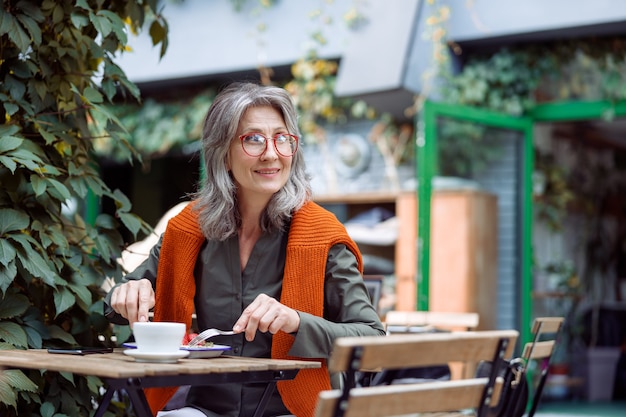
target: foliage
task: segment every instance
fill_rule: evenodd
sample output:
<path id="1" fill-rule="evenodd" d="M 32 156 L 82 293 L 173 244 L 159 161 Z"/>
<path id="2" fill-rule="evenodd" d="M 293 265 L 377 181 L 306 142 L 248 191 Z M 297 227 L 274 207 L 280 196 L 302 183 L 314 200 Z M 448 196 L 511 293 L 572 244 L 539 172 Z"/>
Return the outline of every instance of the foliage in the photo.
<path id="1" fill-rule="evenodd" d="M 473 178 L 501 156 L 499 144 L 502 143 L 497 132 L 477 124 L 444 118 L 440 121 L 439 132 L 439 173 L 443 176 L 456 176 L 464 178 Z"/>
<path id="2" fill-rule="evenodd" d="M 575 192 L 572 188 L 568 179 L 569 172 L 562 165 L 557 162 L 552 154 L 535 151 L 535 171 L 533 180 L 534 184 L 533 196 L 535 204 L 535 216 L 546 223 L 551 230 L 561 230 L 567 209 L 575 198 Z"/>
<path id="3" fill-rule="evenodd" d="M 444 96 L 451 102 L 468 105 L 476 105 L 514 115 L 520 115 L 534 103 L 533 93 L 538 85 L 541 77 L 552 67 L 550 57 L 536 57 L 524 51 L 513 51 L 506 49 L 502 49 L 492 56 L 488 57 L 471 58 L 464 67 L 463 71 L 453 77 L 448 77 L 443 88 Z"/>
<path id="4" fill-rule="evenodd" d="M 136 104 L 117 104 L 106 107 L 115 116 L 126 129 L 118 134 L 133 147 L 125 148 L 117 146 L 116 138 L 105 135 L 105 131 L 100 127 L 106 125 L 100 120 L 91 124 L 93 135 L 98 138 L 94 141 L 94 151 L 101 158 L 113 159 L 119 162 L 129 159 L 131 150 L 139 153 L 143 160 L 161 156 L 172 150 L 184 148 L 191 145 L 200 138 L 203 118 L 215 95 L 214 91 L 204 91 L 195 96 L 192 100 L 182 100 L 166 102 L 158 102 L 153 99 L 148 99 L 140 105 Z M 99 115 L 104 118 L 109 117 L 105 114 Z"/>
<path id="5" fill-rule="evenodd" d="M 459 73 L 453 75 L 445 71 L 441 73 L 445 79 L 441 92 L 446 101 L 462 104 L 479 106 L 513 115 L 522 115 L 538 103 L 571 100 L 606 100 L 614 102 L 626 99 L 626 39 L 618 38 L 591 38 L 555 42 L 550 45 L 543 45 L 532 44 L 500 49 L 494 53 L 487 55 L 477 55 L 469 58 Z"/>
<path id="6" fill-rule="evenodd" d="M 107 340 L 112 330 L 103 315 L 100 286 L 106 276 L 121 276 L 121 267 L 115 262 L 124 244 L 118 229 L 123 226 L 134 234 L 147 231 L 147 225 L 130 211 L 130 202 L 121 192 L 108 188 L 100 178 L 92 157 L 93 141 L 88 126 L 90 121 L 98 120 L 113 142 L 124 143 L 124 127 L 104 106 L 120 93 L 138 99 L 139 91 L 115 63 L 115 55 L 127 50 L 127 31 L 136 33 L 149 23 L 153 42 L 164 53 L 167 46 L 167 24 L 157 13 L 157 0 L 120 1 L 116 0 L 59 0 L 29 1 L 5 0 L 0 11 L 0 100 L 3 105 L 3 123 L 0 128 L 0 349 L 19 349 L 78 344 L 97 345 L 102 334 Z M 87 415 L 93 411 L 92 399 L 98 397 L 99 380 L 67 374 L 31 372 L 2 372 L 0 379 L 0 414 L 4 416 L 68 416 Z M 100 215 L 91 223 L 81 214 L 80 203 L 91 197 L 113 199 L 117 208 L 116 216 Z"/>
<path id="7" fill-rule="evenodd" d="M 250 2 L 250 0 L 230 0 L 235 11 L 238 12 L 242 11 L 242 10 L 246 4 Z M 268 8 L 274 5 L 276 1 L 277 0 L 254 0 L 254 2 L 258 3 L 259 6 L 263 8 Z"/>
<path id="8" fill-rule="evenodd" d="M 293 80 L 286 83 L 284 87 L 292 96 L 299 111 L 300 119 L 300 126 L 303 133 L 308 136 L 308 140 L 316 141 L 316 135 L 320 128 L 319 123 L 324 121 L 334 124 L 347 122 L 350 116 L 358 118 L 365 117 L 374 118 L 376 114 L 372 108 L 368 107 L 366 103 L 348 98 L 339 98 L 334 93 L 336 78 L 337 66 L 336 62 L 317 58 L 314 54 L 306 58 L 302 58 L 292 65 Z"/>
<path id="9" fill-rule="evenodd" d="M 431 14 L 427 20 L 428 36 L 433 45 L 433 60 L 435 69 L 430 71 L 422 93 L 437 96 L 446 102 L 479 107 L 512 115 L 523 115 L 539 103 L 572 100 L 606 100 L 614 102 L 626 99 L 626 38 L 593 38 L 554 42 L 550 44 L 526 44 L 502 48 L 494 52 L 463 57 L 461 46 L 448 41 L 446 27 L 451 11 L 434 0 L 430 0 Z M 484 157 L 489 151 L 490 143 L 481 144 L 476 139 L 477 128 L 464 124 L 448 128 L 455 130 L 459 140 L 442 141 L 441 150 L 457 158 L 441 157 L 454 171 L 468 171 L 467 165 L 481 165 L 490 160 Z M 568 195 L 564 194 L 550 201 L 545 198 L 538 203 L 556 203 L 556 206 L 546 206 L 541 209 L 542 213 L 552 217 L 558 216 L 557 211 L 564 207 L 557 200 L 562 197 L 567 199 Z M 452 55 L 465 60 L 460 71 L 453 73 L 450 65 Z M 613 115 L 609 109 L 605 117 L 610 119 Z M 542 175 L 550 176 L 553 172 Z"/>
<path id="10" fill-rule="evenodd" d="M 452 74 L 451 56 L 460 52 L 460 48 L 448 39 L 447 25 L 452 14 L 450 6 L 438 0 L 428 0 L 425 6 L 428 13 L 424 36 L 432 45 L 431 64 L 423 75 L 422 91 L 416 98 L 413 111 L 418 113 L 427 97 L 441 97 L 445 101 L 459 104 L 464 103 L 462 96 L 476 96 L 476 99 L 483 100 L 486 93 L 485 82 L 481 80 L 474 85 L 471 73 Z M 491 131 L 481 125 L 444 118 L 440 120 L 438 128 L 438 143 L 439 155 L 438 159 L 439 175 L 469 178 L 479 173 L 500 156 L 498 141 Z M 482 101 L 478 105 L 485 105 Z"/>
<path id="11" fill-rule="evenodd" d="M 363 101 L 337 97 L 334 92 L 338 66 L 336 61 L 319 58 L 314 48 L 291 66 L 292 80 L 271 80 L 272 68 L 258 67 L 262 84 L 281 84 L 293 97 L 300 116 L 300 127 L 306 142 L 319 144 L 326 141 L 324 124 L 345 124 L 350 118 L 361 119 L 376 119 L 385 129 L 376 129 L 377 134 L 372 139 L 378 147 L 394 147 L 396 164 L 413 156 L 412 140 L 404 140 L 404 133 L 398 141 L 398 133 L 407 131 L 404 126 L 395 126 L 393 120 L 386 114 L 380 115 Z M 142 106 L 116 104 L 109 110 L 118 117 L 127 130 L 125 138 L 142 157 L 156 157 L 178 147 L 193 146 L 200 136 L 202 117 L 214 97 L 214 91 L 201 92 L 189 103 L 184 100 L 168 101 L 147 100 Z M 264 10 L 275 6 L 275 1 L 265 0 L 230 0 L 236 13 L 248 12 L 259 21 L 256 27 L 258 37 L 268 28 L 261 18 Z M 112 157 L 117 160 L 125 159 L 129 150 L 119 148 L 117 153 L 112 153 L 110 137 L 95 142 L 96 153 L 100 156 Z M 357 7 L 353 5 L 344 16 L 345 24 L 350 28 L 356 28 L 368 20 Z M 310 12 L 309 16 L 323 26 L 333 22 L 319 8 Z M 322 46 L 327 42 L 320 27 L 310 34 L 313 45 Z"/>

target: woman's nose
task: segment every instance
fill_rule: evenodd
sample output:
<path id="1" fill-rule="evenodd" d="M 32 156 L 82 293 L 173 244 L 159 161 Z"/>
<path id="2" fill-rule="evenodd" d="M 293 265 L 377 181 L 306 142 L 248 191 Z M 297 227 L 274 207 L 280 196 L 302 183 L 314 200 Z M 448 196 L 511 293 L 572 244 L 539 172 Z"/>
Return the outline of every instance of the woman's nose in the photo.
<path id="1" fill-rule="evenodd" d="M 273 138 L 269 138 L 271 139 L 267 139 L 265 151 L 261 154 L 260 158 L 263 160 L 272 159 L 276 159 L 278 158 L 278 154 L 276 150 L 275 141 Z"/>

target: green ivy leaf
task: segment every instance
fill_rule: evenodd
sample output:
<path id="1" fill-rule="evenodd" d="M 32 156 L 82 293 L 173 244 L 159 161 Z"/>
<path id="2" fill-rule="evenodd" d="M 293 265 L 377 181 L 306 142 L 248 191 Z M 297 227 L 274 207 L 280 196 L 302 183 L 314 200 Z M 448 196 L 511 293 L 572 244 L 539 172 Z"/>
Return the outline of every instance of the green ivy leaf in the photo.
<path id="1" fill-rule="evenodd" d="M 13 388 L 19 391 L 38 392 L 38 386 L 34 383 L 20 370 L 4 370 L 2 373 L 2 381 L 6 383 Z"/>
<path id="2" fill-rule="evenodd" d="M 19 132 L 21 128 L 17 125 L 11 124 L 3 124 L 5 125 L 0 125 L 0 137 L 11 136 Z"/>
<path id="3" fill-rule="evenodd" d="M 92 87 L 87 87 L 83 92 L 83 97 L 90 103 L 102 103 L 103 101 L 103 97 L 99 91 Z"/>
<path id="4" fill-rule="evenodd" d="M 23 81 L 16 78 L 10 75 L 6 75 L 4 79 L 4 83 L 8 90 L 12 98 L 17 101 L 21 100 L 24 95 L 26 91 L 26 87 Z"/>
<path id="5" fill-rule="evenodd" d="M 98 392 L 100 388 L 101 388 L 103 384 L 101 379 L 93 376 L 86 376 L 85 378 L 87 382 L 88 388 L 89 386 L 90 391 L 94 392 Z"/>
<path id="6" fill-rule="evenodd" d="M 23 29 L 15 17 L 9 13 L 4 12 L 2 21 L 0 25 L 0 33 L 8 35 L 10 40 L 13 41 L 20 51 L 23 52 L 27 51 L 30 44 L 30 38 Z"/>
<path id="7" fill-rule="evenodd" d="M 43 341 L 42 334 L 36 330 L 36 329 L 29 326 L 25 326 L 24 329 L 27 335 L 28 342 L 28 346 L 30 346 L 34 348 L 41 348 L 43 343 L 42 344 Z"/>
<path id="8" fill-rule="evenodd" d="M 3 105 L 7 114 L 11 116 L 12 116 L 18 112 L 19 108 L 20 107 L 16 104 L 8 102 L 4 102 Z"/>
<path id="9" fill-rule="evenodd" d="M 26 229 L 30 223 L 30 217 L 25 213 L 14 209 L 8 208 L 0 208 L 0 236 L 10 232 L 18 231 Z"/>
<path id="10" fill-rule="evenodd" d="M 92 303 L 92 297 L 91 293 L 88 288 L 84 285 L 80 285 L 70 284 L 69 289 L 75 294 L 77 302 L 81 308 L 85 311 L 89 311 L 89 307 Z"/>
<path id="11" fill-rule="evenodd" d="M 137 232 L 138 233 L 142 226 L 141 222 L 138 216 L 134 214 L 130 213 L 118 213 L 119 218 L 126 228 L 127 227 L 133 234 L 133 236 L 137 236 Z"/>
<path id="12" fill-rule="evenodd" d="M 34 276 L 42 279 L 47 284 L 53 287 L 55 286 L 54 281 L 54 276 L 58 274 L 52 270 L 44 258 L 33 248 L 32 244 L 36 242 L 30 242 L 28 236 L 12 234 L 9 238 L 20 244 L 25 253 L 18 252 L 17 258 L 24 268 Z"/>
<path id="13" fill-rule="evenodd" d="M 21 317 L 25 325 L 24 328 L 29 339 L 29 346 L 36 348 L 40 348 L 42 345 L 42 339 L 51 339 L 49 328 L 41 321 L 41 314 L 39 310 L 34 307 L 32 307 Z"/>
<path id="14" fill-rule="evenodd" d="M 46 178 L 46 180 L 58 193 L 61 201 L 62 200 L 63 201 L 71 199 L 71 195 L 69 191 L 65 185 L 54 179 L 50 178 Z"/>
<path id="15" fill-rule="evenodd" d="M 111 25 L 113 31 L 117 37 L 120 43 L 125 44 L 127 43 L 127 36 L 124 23 L 120 16 L 108 10 L 99 10 L 98 15 L 104 16 L 110 21 Z"/>
<path id="16" fill-rule="evenodd" d="M 17 266 L 15 261 L 11 261 L 8 265 L 4 266 L 0 265 L 0 289 L 2 292 L 4 294 L 14 280 L 17 274 Z"/>
<path id="17" fill-rule="evenodd" d="M 30 303 L 27 297 L 21 294 L 12 294 L 11 297 L 5 297 L 0 300 L 0 320 L 13 318 L 22 314 L 30 307 Z"/>
<path id="18" fill-rule="evenodd" d="M 54 294 L 54 302 L 56 310 L 56 316 L 57 316 L 68 309 L 73 306 L 76 300 L 75 296 L 65 287 L 58 287 Z"/>
<path id="19" fill-rule="evenodd" d="M 87 11 L 91 11 L 92 10 L 87 1 L 88 0 L 77 0 L 76 2 L 76 6 L 81 8 Z"/>
<path id="20" fill-rule="evenodd" d="M 47 145 L 49 145 L 55 142 L 56 142 L 57 138 L 55 135 L 49 132 L 45 129 L 39 126 L 38 131 L 42 136 L 46 142 Z"/>
<path id="21" fill-rule="evenodd" d="M 0 153 L 5 153 L 16 149 L 23 143 L 24 139 L 22 138 L 7 135 L 2 137 L 0 143 Z"/>
<path id="22" fill-rule="evenodd" d="M 9 385 L 5 380 L 7 376 L 5 376 L 7 371 L 3 371 L 0 375 L 0 403 L 2 403 L 12 407 L 15 409 L 17 408 L 17 393 L 14 388 Z"/>
<path id="23" fill-rule="evenodd" d="M 74 378 L 74 374 L 70 372 L 59 372 L 60 375 L 66 380 L 71 383 L 72 386 L 76 387 L 76 384 Z"/>
<path id="24" fill-rule="evenodd" d="M 89 13 L 89 19 L 101 36 L 104 37 L 108 36 L 112 29 L 112 26 L 110 20 L 104 16 L 99 15 L 94 13 L 91 10 Z"/>
<path id="25" fill-rule="evenodd" d="M 0 155 L 0 163 L 10 170 L 12 174 L 14 174 L 17 167 L 17 165 L 15 161 L 11 158 L 6 156 Z"/>
<path id="26" fill-rule="evenodd" d="M 74 396 L 72 393 L 67 390 L 62 390 L 60 394 L 60 402 L 62 406 L 63 413 L 58 413 L 53 417 L 72 417 L 80 414 L 81 408 L 80 410 L 79 403 L 84 402 L 83 398 Z"/>
<path id="27" fill-rule="evenodd" d="M 57 339 L 71 345 L 76 345 L 77 343 L 74 337 L 69 333 L 63 330 L 57 325 L 48 326 L 50 336 L 50 339 Z"/>
<path id="28" fill-rule="evenodd" d="M 40 177 L 39 175 L 34 174 L 30 176 L 30 180 L 35 196 L 39 196 L 43 194 L 46 190 L 47 188 L 47 184 L 45 179 Z"/>
<path id="29" fill-rule="evenodd" d="M 0 339 L 17 347 L 27 347 L 27 337 L 25 332 L 22 327 L 18 324 L 13 322 L 7 321 L 0 321 Z"/>
<path id="30" fill-rule="evenodd" d="M 41 405 L 40 409 L 41 417 L 54 417 L 55 413 L 55 406 L 51 403 L 46 401 Z"/>
<path id="31" fill-rule="evenodd" d="M 41 30 L 40 29 L 37 22 L 29 16 L 25 15 L 18 15 L 18 19 L 22 24 L 28 31 L 35 45 L 36 46 L 40 45 L 42 40 Z"/>
<path id="32" fill-rule="evenodd" d="M 14 247 L 5 239 L 0 239 L 0 264 L 6 267 L 8 266 L 10 262 L 14 260 L 17 253 Z"/>
<path id="33" fill-rule="evenodd" d="M 97 228 L 101 228 L 107 230 L 112 230 L 116 228 L 117 224 L 114 218 L 111 216 L 107 214 L 101 213 L 96 218 L 95 225 Z"/>
<path id="34" fill-rule="evenodd" d="M 72 13 L 70 17 L 71 21 L 75 28 L 80 29 L 88 25 L 89 21 L 88 17 L 82 14 L 76 13 Z M 78 7 L 78 2 L 77 5 Z"/>
<path id="35" fill-rule="evenodd" d="M 153 46 L 155 46 L 162 42 L 166 38 L 167 34 L 166 28 L 157 20 L 154 20 L 150 26 L 149 32 L 152 42 Z"/>
<path id="36" fill-rule="evenodd" d="M 105 234 L 98 233 L 94 238 L 94 242 L 99 253 L 102 258 L 108 261 L 113 258 L 113 251 L 111 250 L 111 246 L 110 242 Z"/>
<path id="37" fill-rule="evenodd" d="M 37 155 L 30 151 L 23 148 L 19 148 L 7 154 L 14 158 L 16 162 L 21 164 L 27 168 L 33 171 L 37 170 L 39 166 L 43 164 L 41 160 Z"/>
<path id="38" fill-rule="evenodd" d="M 68 185 L 80 198 L 85 198 L 89 190 L 82 176 L 78 177 L 72 177 L 67 180 Z"/>
<path id="39" fill-rule="evenodd" d="M 0 35 L 8 34 L 12 27 L 12 20 L 13 16 L 6 12 L 0 14 Z"/>

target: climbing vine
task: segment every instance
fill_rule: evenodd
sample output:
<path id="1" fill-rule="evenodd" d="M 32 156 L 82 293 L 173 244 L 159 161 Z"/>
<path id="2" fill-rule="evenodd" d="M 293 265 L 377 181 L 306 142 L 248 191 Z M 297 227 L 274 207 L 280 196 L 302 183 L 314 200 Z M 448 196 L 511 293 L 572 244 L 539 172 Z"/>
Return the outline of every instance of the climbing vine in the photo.
<path id="1" fill-rule="evenodd" d="M 111 328 L 103 313 L 101 286 L 106 276 L 121 277 L 122 271 L 116 260 L 123 246 L 120 230 L 126 229 L 133 235 L 148 231 L 149 226 L 133 213 L 129 199 L 118 190 L 112 190 L 102 181 L 92 154 L 94 137 L 88 127 L 96 119 L 117 146 L 124 146 L 123 127 L 105 106 L 119 95 L 131 99 L 139 99 L 139 91 L 116 63 L 117 54 L 127 50 L 128 34 L 148 28 L 154 44 L 164 53 L 167 46 L 167 23 L 158 13 L 156 0 L 119 1 L 73 0 L 4 0 L 0 9 L 0 98 L 3 122 L 0 131 L 0 349 L 19 349 L 77 345 L 98 345 L 111 338 Z M 0 373 L 0 413 L 3 417 L 24 416 L 81 416 L 93 413 L 92 400 L 99 401 L 101 383 L 97 378 L 49 372 L 12 370 Z M 100 214 L 94 219 L 87 219 L 79 205 L 91 196 L 114 201 L 115 215 Z"/>

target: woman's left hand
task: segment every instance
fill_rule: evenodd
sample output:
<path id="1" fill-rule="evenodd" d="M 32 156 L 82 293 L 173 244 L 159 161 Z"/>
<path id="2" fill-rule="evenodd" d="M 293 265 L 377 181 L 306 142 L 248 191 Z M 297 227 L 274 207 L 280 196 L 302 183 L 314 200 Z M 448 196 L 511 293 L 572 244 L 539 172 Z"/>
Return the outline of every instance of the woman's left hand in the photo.
<path id="1" fill-rule="evenodd" d="M 282 331 L 288 333 L 293 333 L 298 330 L 300 322 L 300 317 L 297 311 L 282 304 L 275 299 L 270 297 L 265 294 L 260 294 L 255 299 L 244 311 L 233 327 L 233 331 L 240 332 L 245 331 L 246 340 L 253 341 L 257 330 L 264 333 L 268 331 L 273 334 Z"/>

